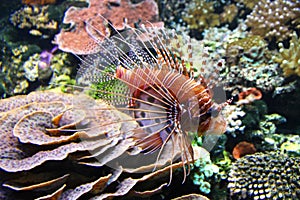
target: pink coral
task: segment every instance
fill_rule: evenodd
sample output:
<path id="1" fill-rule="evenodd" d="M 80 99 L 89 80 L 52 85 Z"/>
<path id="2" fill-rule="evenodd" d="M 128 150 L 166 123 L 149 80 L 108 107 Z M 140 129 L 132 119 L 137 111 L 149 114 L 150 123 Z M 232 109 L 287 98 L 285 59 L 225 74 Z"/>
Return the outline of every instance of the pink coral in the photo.
<path id="1" fill-rule="evenodd" d="M 64 20 L 63 22 L 67 24 L 71 24 L 71 30 L 62 30 L 57 36 L 56 34 L 55 42 L 61 50 L 77 54 L 90 54 L 98 51 L 97 47 L 98 45 L 93 37 L 97 35 L 97 40 L 101 40 L 105 37 L 110 35 L 110 33 L 106 26 L 106 22 L 104 18 L 108 19 L 117 30 L 122 30 L 124 27 L 124 19 L 128 25 L 132 26 L 141 19 L 144 22 L 149 21 L 154 23 L 158 21 L 158 6 L 154 0 L 145 0 L 139 3 L 134 4 L 129 0 L 117 1 L 119 0 L 106 0 L 102 1 L 94 0 L 90 0 L 88 8 L 82 8 L 71 7 L 66 11 Z M 90 32 L 95 32 L 92 38 Z"/>

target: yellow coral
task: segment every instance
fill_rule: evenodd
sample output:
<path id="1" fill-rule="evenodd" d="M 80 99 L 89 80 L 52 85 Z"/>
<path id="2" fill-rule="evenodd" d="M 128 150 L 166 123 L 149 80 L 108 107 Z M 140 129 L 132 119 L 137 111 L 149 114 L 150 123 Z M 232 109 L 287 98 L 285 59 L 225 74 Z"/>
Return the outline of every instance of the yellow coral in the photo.
<path id="1" fill-rule="evenodd" d="M 278 54 L 275 56 L 273 56 L 273 60 L 278 63 L 280 63 L 280 66 L 283 70 L 283 72 L 285 76 L 289 76 L 295 74 L 299 76 L 300 76 L 300 38 L 296 35 L 298 34 L 294 33 L 292 38 L 290 42 L 290 47 L 287 49 L 284 48 L 282 43 L 278 43 L 280 44 L 278 45 L 280 49 Z"/>
<path id="2" fill-rule="evenodd" d="M 57 30 L 58 26 L 58 24 L 56 21 L 49 19 L 48 12 L 48 6 L 44 6 L 40 7 L 36 6 L 24 6 L 24 7 L 12 14 L 10 20 L 13 25 L 16 26 L 21 29 L 29 29 L 29 33 L 32 35 L 36 36 L 40 36 L 44 34 L 48 35 L 47 31 L 52 31 Z"/>
<path id="3" fill-rule="evenodd" d="M 216 26 L 220 25 L 220 22 L 219 15 L 214 13 L 213 2 L 207 2 L 203 0 L 197 0 L 199 1 L 194 1 L 190 3 L 187 9 L 187 16 L 183 17 L 184 21 L 187 22 L 188 25 L 190 29 L 196 29 L 200 31 L 202 31 L 207 28 Z"/>
<path id="4" fill-rule="evenodd" d="M 225 12 L 221 13 L 220 18 L 221 23 L 231 23 L 237 15 L 238 13 L 238 9 L 236 5 L 235 4 L 231 4 L 224 7 L 224 11 Z"/>
<path id="5" fill-rule="evenodd" d="M 244 4 L 247 8 L 251 9 L 255 8 L 253 7 L 261 0 L 235 0 L 239 3 L 240 3 Z"/>
<path id="6" fill-rule="evenodd" d="M 227 49 L 229 49 L 234 46 L 238 46 L 242 48 L 243 48 L 244 51 L 248 51 L 253 47 L 265 47 L 266 45 L 265 41 L 259 36 L 254 36 L 256 35 L 252 36 L 251 36 L 241 39 L 232 42 L 227 45 Z"/>

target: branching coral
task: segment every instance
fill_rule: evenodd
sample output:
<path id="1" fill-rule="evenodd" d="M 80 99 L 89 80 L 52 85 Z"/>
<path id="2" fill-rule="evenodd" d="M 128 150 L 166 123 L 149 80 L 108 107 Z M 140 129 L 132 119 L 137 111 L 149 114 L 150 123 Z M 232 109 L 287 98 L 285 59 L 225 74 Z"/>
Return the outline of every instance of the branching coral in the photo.
<path id="1" fill-rule="evenodd" d="M 24 7 L 17 11 L 11 16 L 10 21 L 14 24 L 12 25 L 16 26 L 21 29 L 29 29 L 29 33 L 32 35 L 39 36 L 49 37 L 49 33 L 57 30 L 58 28 L 58 24 L 56 21 L 49 19 L 49 15 L 47 9 L 49 8 L 46 6 L 41 7 L 35 6 L 24 6 Z"/>
<path id="2" fill-rule="evenodd" d="M 220 18 L 220 22 L 223 23 L 229 23 L 233 22 L 234 18 L 236 17 L 238 13 L 238 9 L 236 5 L 235 4 L 231 4 L 224 7 L 224 11 L 225 12 L 221 13 Z"/>
<path id="3" fill-rule="evenodd" d="M 276 0 L 272 1 L 270 0 L 265 0 L 257 3 L 253 10 L 251 14 L 247 16 L 246 22 L 247 26 L 251 28 L 251 32 L 255 35 L 259 35 L 264 38 L 268 39 L 270 42 L 274 37 L 277 41 L 281 41 L 286 39 L 292 35 L 292 27 L 299 28 L 299 22 L 298 18 L 300 17 L 300 2 L 297 0 Z"/>
<path id="4" fill-rule="evenodd" d="M 63 23 L 72 25 L 70 30 L 63 30 L 56 36 L 55 43 L 57 43 L 60 49 L 67 52 L 71 52 L 75 54 L 90 54 L 99 51 L 97 42 L 95 38 L 100 41 L 105 37 L 109 36 L 110 32 L 106 26 L 107 22 L 103 18 L 108 19 L 117 30 L 122 30 L 125 26 L 125 22 L 133 28 L 135 23 L 142 21 L 142 23 L 149 21 L 153 23 L 157 22 L 158 18 L 158 7 L 154 0 L 146 0 L 133 4 L 130 0 L 114 1 L 106 1 L 90 0 L 88 8 L 83 8 L 71 7 L 66 11 Z"/>
<path id="5" fill-rule="evenodd" d="M 1 78 L 0 83 L 4 86 L 5 90 L 5 95 L 9 96 L 15 94 L 21 94 L 26 92 L 29 86 L 29 83 L 25 76 L 25 74 L 23 66 L 24 63 L 28 58 L 30 54 L 41 50 L 37 46 L 33 45 L 19 45 L 21 46 L 17 47 L 5 52 L 5 54 L 4 58 L 0 64 L 0 68 L 1 70 L 0 75 L 4 76 Z"/>
<path id="6" fill-rule="evenodd" d="M 236 2 L 238 2 L 240 4 L 246 5 L 244 6 L 250 9 L 253 9 L 254 7 L 260 0 L 236 0 Z"/>
<path id="7" fill-rule="evenodd" d="M 300 76 L 300 38 L 294 33 L 289 45 L 289 49 L 285 49 L 282 43 L 279 43 L 279 52 L 277 55 L 273 56 L 273 60 L 276 62 L 280 63 L 280 66 L 283 70 L 283 72 L 285 76 L 289 76 L 295 74 L 299 76 Z"/>
<path id="8" fill-rule="evenodd" d="M 48 66 L 43 63 L 41 65 L 41 55 L 36 53 L 29 57 L 29 58 L 23 65 L 24 72 L 26 77 L 27 81 L 32 82 L 39 80 L 43 82 L 50 83 L 51 83 L 48 87 L 48 88 L 57 87 L 57 86 L 62 78 L 65 79 L 71 80 L 70 75 L 75 72 L 74 71 L 75 68 L 73 66 L 70 62 L 70 55 L 66 53 L 58 53 L 54 55 L 53 56 L 49 62 Z"/>
<path id="9" fill-rule="evenodd" d="M 195 29 L 201 32 L 205 29 L 209 27 L 219 26 L 220 22 L 219 15 L 215 13 L 214 12 L 214 8 L 213 6 L 214 2 L 206 2 L 205 0 L 202 0 L 198 1 L 192 1 L 186 9 L 187 15 L 182 17 L 187 24 L 190 29 Z"/>
<path id="10" fill-rule="evenodd" d="M 300 192 L 298 188 L 300 187 L 300 159 L 296 157 L 289 157 L 283 154 L 279 154 L 274 152 L 269 153 L 257 153 L 252 155 L 248 155 L 239 159 L 233 163 L 233 167 L 230 171 L 228 180 L 229 180 L 228 188 L 230 189 L 230 195 L 235 199 L 300 199 Z"/>

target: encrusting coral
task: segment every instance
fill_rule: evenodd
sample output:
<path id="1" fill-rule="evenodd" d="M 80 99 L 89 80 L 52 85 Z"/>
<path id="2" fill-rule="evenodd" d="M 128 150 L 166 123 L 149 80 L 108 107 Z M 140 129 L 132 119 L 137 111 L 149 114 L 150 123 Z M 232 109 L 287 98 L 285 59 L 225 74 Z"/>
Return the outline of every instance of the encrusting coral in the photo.
<path id="1" fill-rule="evenodd" d="M 228 178 L 229 182 L 228 187 L 230 190 L 230 194 L 233 199 L 253 199 L 257 200 L 262 199 L 300 199 L 300 157 L 292 157 L 274 152 L 270 152 L 268 153 L 257 153 L 252 155 L 248 155 L 241 158 L 234 162 Z"/>
<path id="2" fill-rule="evenodd" d="M 167 185 L 170 168 L 176 169 L 182 167 L 182 162 L 165 166 L 170 157 L 171 145 L 166 145 L 156 164 L 158 170 L 153 171 L 156 162 L 142 162 L 139 167 L 133 167 L 125 161 L 131 160 L 133 164 L 142 154 L 131 154 L 127 152 L 130 146 L 134 145 L 132 140 L 123 138 L 125 134 L 133 134 L 129 131 L 138 124 L 128 121 L 124 124 L 116 123 L 108 123 L 117 121 L 121 117 L 126 119 L 130 117 L 112 110 L 104 110 L 108 105 L 99 100 L 94 100 L 85 95 L 75 96 L 71 94 L 66 94 L 47 91 L 31 93 L 27 95 L 11 97 L 0 101 L 0 160 L 1 176 L 0 197 L 6 197 L 3 199 L 16 199 L 30 197 L 30 198 L 75 199 L 82 197 L 86 199 L 92 198 L 101 199 L 127 195 L 144 196 L 154 194 L 158 192 Z M 199 147 L 194 147 L 194 159 L 199 159 L 206 151 Z M 78 106 L 77 100 L 83 101 L 89 105 L 89 109 Z M 148 181 L 153 181 L 150 187 Z M 134 178 L 130 176 L 135 173 Z M 111 168 L 106 167 L 107 163 Z M 136 185 L 140 186 L 134 189 Z"/>
<path id="3" fill-rule="evenodd" d="M 57 36 L 56 34 L 55 42 L 61 50 L 77 54 L 90 54 L 99 51 L 97 42 L 91 36 L 91 32 L 94 37 L 97 36 L 97 40 L 100 41 L 111 34 L 106 25 L 107 21 L 103 19 L 105 18 L 110 21 L 114 27 L 118 30 L 124 29 L 126 24 L 134 28 L 134 23 L 151 21 L 153 23 L 158 22 L 158 8 L 156 2 L 153 0 L 146 0 L 133 4 L 130 0 L 114 1 L 106 1 L 90 0 L 88 8 L 83 8 L 71 7 L 66 11 L 63 23 L 71 25 L 71 30 L 62 30 Z M 163 24 L 159 23 L 159 27 Z"/>
<path id="4" fill-rule="evenodd" d="M 254 144 L 244 141 L 243 141 L 239 143 L 234 147 L 232 154 L 235 159 L 238 159 L 246 155 L 252 154 L 256 152 L 256 148 L 255 148 Z"/>
<path id="5" fill-rule="evenodd" d="M 248 15 L 245 22 L 247 26 L 251 28 L 251 33 L 255 35 L 259 35 L 264 38 L 268 39 L 270 42 L 274 37 L 277 42 L 287 39 L 292 36 L 292 27 L 299 28 L 300 24 L 299 22 L 300 12 L 300 2 L 297 0 L 273 0 L 275 1 L 268 0 L 258 1 L 250 15 Z"/>

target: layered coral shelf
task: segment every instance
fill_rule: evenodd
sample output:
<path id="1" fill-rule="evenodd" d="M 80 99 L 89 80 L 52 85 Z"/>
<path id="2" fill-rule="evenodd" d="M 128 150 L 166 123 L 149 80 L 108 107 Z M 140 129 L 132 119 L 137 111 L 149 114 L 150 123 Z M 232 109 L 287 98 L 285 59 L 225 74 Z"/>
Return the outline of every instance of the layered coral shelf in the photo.
<path id="1" fill-rule="evenodd" d="M 182 166 L 182 162 L 164 166 L 170 159 L 171 146 L 167 145 L 156 163 L 156 157 L 136 153 L 131 155 L 129 150 L 135 143 L 130 139 L 123 139 L 130 135 L 132 129 L 138 124 L 126 122 L 126 124 L 117 123 L 121 118 L 130 118 L 113 109 L 107 109 L 111 107 L 100 101 L 96 101 L 84 95 L 74 95 L 50 92 L 37 92 L 22 96 L 17 96 L 0 101 L 0 156 L 1 180 L 2 184 L 0 192 L 0 197 L 13 199 L 38 197 L 43 198 L 76 199 L 80 197 L 100 199 L 117 196 L 131 195 L 136 196 L 144 196 L 155 194 L 168 184 L 170 168 L 174 170 Z M 195 147 L 195 159 L 207 154 L 205 150 Z M 153 171 L 155 164 L 158 170 Z M 134 189 L 137 185 L 139 189 Z"/>

